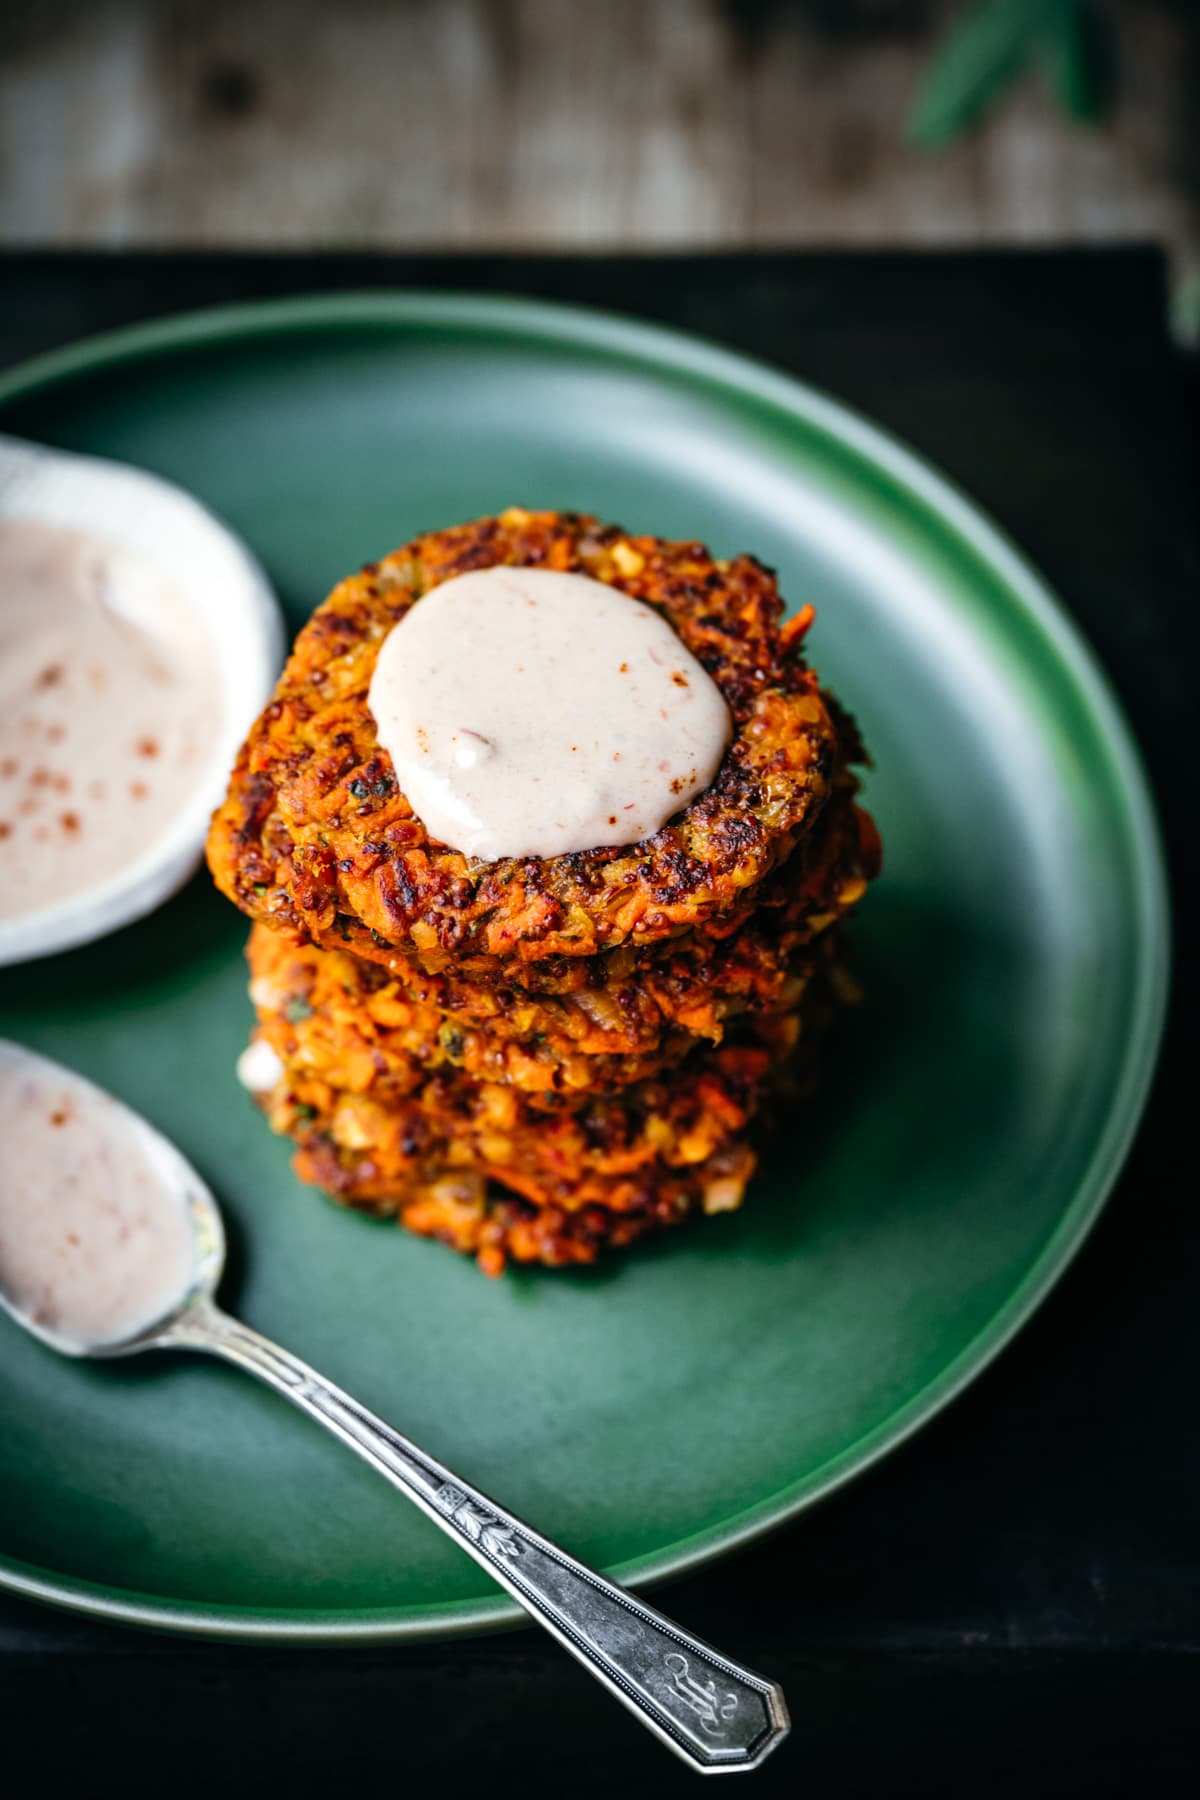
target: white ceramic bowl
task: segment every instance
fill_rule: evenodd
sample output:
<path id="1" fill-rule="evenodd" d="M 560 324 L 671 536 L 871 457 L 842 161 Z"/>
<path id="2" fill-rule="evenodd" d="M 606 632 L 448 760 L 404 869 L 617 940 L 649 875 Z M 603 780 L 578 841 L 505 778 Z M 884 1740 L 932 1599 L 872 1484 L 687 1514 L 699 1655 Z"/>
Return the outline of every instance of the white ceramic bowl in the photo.
<path id="1" fill-rule="evenodd" d="M 221 685 L 221 719 L 189 797 L 172 823 L 123 869 L 77 895 L 16 918 L 0 919 L 0 966 L 46 955 L 98 938 L 154 910 L 187 880 L 199 863 L 210 816 L 224 794 L 229 771 L 241 741 L 269 695 L 283 657 L 284 629 L 277 601 L 260 565 L 240 540 L 197 500 L 167 481 L 136 468 L 95 458 L 57 452 L 0 434 L 0 515 L 96 532 L 160 566 L 211 642 Z"/>

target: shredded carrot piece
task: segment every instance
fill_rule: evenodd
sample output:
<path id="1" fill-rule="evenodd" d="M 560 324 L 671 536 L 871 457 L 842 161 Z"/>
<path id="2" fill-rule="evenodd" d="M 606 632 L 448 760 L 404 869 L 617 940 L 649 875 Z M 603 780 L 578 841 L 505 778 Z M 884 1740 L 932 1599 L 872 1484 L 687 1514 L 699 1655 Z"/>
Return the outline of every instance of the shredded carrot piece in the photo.
<path id="1" fill-rule="evenodd" d="M 781 635 L 785 648 L 793 649 L 802 641 L 814 622 L 816 616 L 815 607 L 811 604 L 805 604 L 791 619 L 786 621 L 781 628 Z"/>

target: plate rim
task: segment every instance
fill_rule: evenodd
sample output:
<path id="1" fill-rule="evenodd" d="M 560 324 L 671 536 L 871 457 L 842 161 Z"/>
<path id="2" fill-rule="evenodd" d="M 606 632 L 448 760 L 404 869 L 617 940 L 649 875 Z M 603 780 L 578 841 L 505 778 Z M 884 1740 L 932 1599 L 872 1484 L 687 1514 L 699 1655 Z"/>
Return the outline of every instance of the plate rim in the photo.
<path id="1" fill-rule="evenodd" d="M 482 336 L 551 340 L 648 364 L 722 390 L 744 404 L 748 397 L 837 443 L 861 465 L 882 471 L 918 507 L 925 523 L 952 531 L 956 549 L 986 568 L 1044 640 L 1105 747 L 1107 778 L 1131 856 L 1133 905 L 1128 916 L 1136 985 L 1123 1060 L 1101 1131 L 1050 1236 L 1021 1279 L 979 1331 L 939 1373 L 866 1434 L 805 1476 L 713 1526 L 605 1572 L 629 1586 L 645 1587 L 672 1580 L 766 1534 L 822 1501 L 912 1437 L 981 1375 L 1035 1313 L 1084 1244 L 1122 1168 L 1145 1107 L 1161 1047 L 1169 987 L 1171 926 L 1165 855 L 1153 792 L 1132 728 L 1096 655 L 1055 594 L 988 512 L 898 436 L 822 390 L 755 358 L 697 335 L 601 308 L 511 295 L 433 288 L 346 290 L 193 309 L 91 335 L 0 370 L 0 408 L 76 378 L 168 352 L 295 330 L 383 327 L 471 330 Z M 231 1641 L 336 1644 L 432 1640 L 510 1627 L 528 1620 L 520 1607 L 505 1597 L 375 1609 L 278 1610 L 169 1599 L 64 1576 L 8 1556 L 0 1548 L 0 1589 L 108 1621 Z"/>

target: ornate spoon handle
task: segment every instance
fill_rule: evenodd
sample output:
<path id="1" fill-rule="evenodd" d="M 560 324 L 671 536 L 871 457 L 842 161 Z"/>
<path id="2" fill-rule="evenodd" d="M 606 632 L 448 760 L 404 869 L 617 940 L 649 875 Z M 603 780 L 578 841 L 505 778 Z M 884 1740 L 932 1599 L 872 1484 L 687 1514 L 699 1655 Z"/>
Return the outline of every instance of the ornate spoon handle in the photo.
<path id="1" fill-rule="evenodd" d="M 161 1346 L 209 1351 L 254 1374 L 330 1429 L 420 1507 L 669 1747 L 702 1773 L 755 1768 L 787 1733 L 790 1722 L 780 1688 L 734 1663 L 574 1559 L 427 1454 L 298 1359 L 206 1301 L 200 1299 L 162 1333 Z"/>

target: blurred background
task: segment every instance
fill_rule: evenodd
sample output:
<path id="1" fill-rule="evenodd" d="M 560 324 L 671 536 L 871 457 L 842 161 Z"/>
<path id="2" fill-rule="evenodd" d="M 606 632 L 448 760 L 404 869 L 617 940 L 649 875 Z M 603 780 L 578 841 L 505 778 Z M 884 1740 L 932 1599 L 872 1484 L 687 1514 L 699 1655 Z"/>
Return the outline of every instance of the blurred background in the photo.
<path id="1" fill-rule="evenodd" d="M 0 245 L 447 248 L 1060 245 L 1155 241 L 1169 247 L 1174 331 L 1188 342 L 1200 335 L 1200 8 L 1184 0 L 566 0 L 5 0 L 0 38 Z"/>

